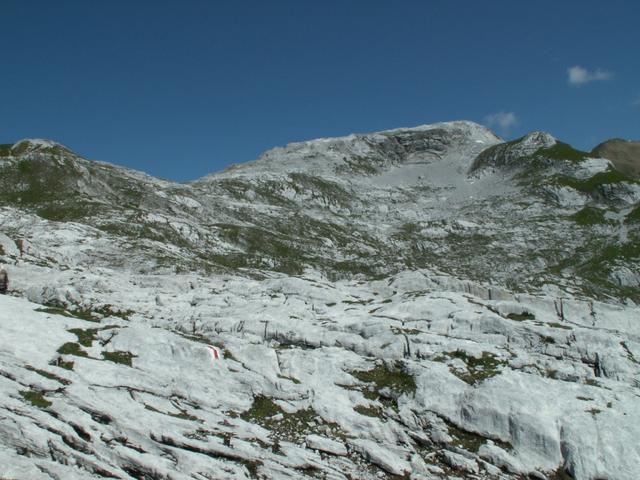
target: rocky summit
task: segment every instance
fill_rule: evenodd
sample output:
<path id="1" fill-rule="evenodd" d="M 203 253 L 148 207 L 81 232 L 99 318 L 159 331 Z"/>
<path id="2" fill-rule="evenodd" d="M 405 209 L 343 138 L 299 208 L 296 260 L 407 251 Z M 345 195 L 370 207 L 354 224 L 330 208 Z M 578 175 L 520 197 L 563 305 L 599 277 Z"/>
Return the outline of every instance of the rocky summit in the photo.
<path id="1" fill-rule="evenodd" d="M 296 143 L 268 151 L 255 160 L 188 183 L 175 183 L 102 162 L 87 160 L 55 142 L 31 139 L 0 147 L 0 259 L 9 274 L 9 291 L 0 297 L 0 479 L 367 479 L 636 480 L 640 474 L 640 187 L 636 144 L 614 140 L 584 153 L 542 131 L 506 143 L 481 125 L 460 121 Z"/>

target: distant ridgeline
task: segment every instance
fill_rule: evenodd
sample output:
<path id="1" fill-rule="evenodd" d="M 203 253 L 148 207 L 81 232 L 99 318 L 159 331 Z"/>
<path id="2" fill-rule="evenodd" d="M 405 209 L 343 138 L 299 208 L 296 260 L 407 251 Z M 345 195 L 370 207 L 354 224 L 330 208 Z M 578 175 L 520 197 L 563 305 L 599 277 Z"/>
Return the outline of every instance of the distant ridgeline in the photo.
<path id="1" fill-rule="evenodd" d="M 174 183 L 103 162 L 85 160 L 60 144 L 44 140 L 24 140 L 12 145 L 0 145 L 0 193 L 2 233 L 33 247 L 22 252 L 41 263 L 69 269 L 79 262 L 151 272 L 194 271 L 203 273 L 233 271 L 257 277 L 273 271 L 295 275 L 314 268 L 333 278 L 360 276 L 373 279 L 407 269 L 427 267 L 465 279 L 505 286 L 516 291 L 536 291 L 548 285 L 590 297 L 640 300 L 640 142 L 608 140 L 589 153 L 579 151 L 545 133 L 538 131 L 506 143 L 482 126 L 469 122 L 451 122 L 412 128 L 297 143 L 266 152 L 259 159 L 189 183 Z M 58 232 L 73 228 L 73 240 L 82 243 L 83 255 L 65 255 L 62 245 L 39 245 L 43 232 Z M 26 222 L 25 213 L 35 216 Z"/>

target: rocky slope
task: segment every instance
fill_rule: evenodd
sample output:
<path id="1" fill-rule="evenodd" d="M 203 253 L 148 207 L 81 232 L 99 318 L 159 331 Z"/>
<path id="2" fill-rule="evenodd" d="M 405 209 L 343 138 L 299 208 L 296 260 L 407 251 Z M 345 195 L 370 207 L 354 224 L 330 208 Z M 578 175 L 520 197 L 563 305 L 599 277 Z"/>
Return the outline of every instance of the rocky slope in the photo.
<path id="1" fill-rule="evenodd" d="M 25 209 L 50 222 L 75 222 L 94 228 L 105 246 L 117 244 L 117 249 L 93 247 L 92 264 L 133 267 L 139 271 L 182 270 L 205 273 L 264 269 L 296 275 L 311 267 L 332 278 L 348 278 L 353 275 L 384 276 L 410 268 L 434 268 L 462 278 L 502 285 L 518 291 L 534 293 L 550 283 L 589 298 L 637 298 L 640 273 L 637 266 L 639 181 L 615 169 L 608 160 L 593 158 L 540 132 L 505 144 L 486 129 L 470 122 L 450 123 L 300 143 L 267 152 L 257 160 L 189 184 L 171 183 L 103 163 L 84 160 L 60 146 L 46 146 L 28 141 L 0 148 L 0 199 L 20 217 Z M 30 231 L 13 230 L 13 235 L 28 240 Z M 117 254 L 124 248 L 137 254 L 124 257 Z"/>
<path id="2" fill-rule="evenodd" d="M 255 161 L 188 184 L 175 184 L 107 164 L 85 160 L 56 143 L 30 140 L 0 147 L 0 258 L 8 265 L 13 295 L 0 297 L 0 478 L 346 478 L 635 479 L 640 468 L 640 342 L 638 208 L 640 184 L 606 159 L 592 157 L 538 131 L 507 144 L 480 125 L 456 122 L 293 144 L 268 152 Z"/>

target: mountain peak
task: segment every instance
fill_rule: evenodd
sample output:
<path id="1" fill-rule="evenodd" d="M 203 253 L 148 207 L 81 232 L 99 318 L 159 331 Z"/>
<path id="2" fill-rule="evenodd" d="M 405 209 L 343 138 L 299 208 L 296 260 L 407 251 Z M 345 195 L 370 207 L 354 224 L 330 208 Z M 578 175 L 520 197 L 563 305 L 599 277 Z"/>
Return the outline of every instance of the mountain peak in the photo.
<path id="1" fill-rule="evenodd" d="M 47 153 L 60 154 L 64 153 L 68 154 L 73 153 L 70 149 L 52 140 L 35 138 L 28 138 L 20 140 L 12 145 L 10 144 L 1 146 L 3 147 L 0 152 L 0 156 L 17 156 L 32 153 Z"/>
<path id="2" fill-rule="evenodd" d="M 56 149 L 63 149 L 66 151 L 70 151 L 68 148 L 61 144 L 52 140 L 47 139 L 35 138 L 27 138 L 18 141 L 13 145 L 12 149 L 27 149 L 27 151 L 34 151 Z"/>
<path id="3" fill-rule="evenodd" d="M 552 146 L 557 143 L 557 139 L 548 133 L 541 131 L 533 131 L 521 138 L 519 142 L 520 147 L 524 150 L 529 150 L 527 154 L 533 153 L 541 148 L 547 148 Z"/>
<path id="4" fill-rule="evenodd" d="M 265 173 L 272 174 L 300 171 L 334 177 L 349 174 L 360 176 L 377 175 L 393 167 L 407 164 L 423 163 L 430 160 L 439 159 L 454 151 L 458 151 L 458 157 L 468 156 L 466 152 L 471 152 L 471 159 L 483 149 L 503 141 L 487 128 L 475 122 L 463 120 L 420 125 L 413 127 L 404 127 L 368 133 L 360 133 L 339 137 L 328 137 L 292 143 L 271 149 L 261 154 L 256 161 L 233 166 L 220 173 L 209 175 L 199 180 L 204 182 L 228 175 Z"/>
<path id="5" fill-rule="evenodd" d="M 495 139 L 499 142 L 500 138 L 493 133 L 490 129 L 485 126 L 469 120 L 458 120 L 454 121 L 441 122 L 429 124 L 425 124 L 413 127 L 403 127 L 376 132 L 382 134 L 392 134 L 400 132 L 418 132 L 439 129 L 453 131 L 455 130 L 466 133 L 471 136 L 486 136 Z"/>
<path id="6" fill-rule="evenodd" d="M 62 145 L 52 140 L 47 139 L 35 138 L 26 138 L 18 141 L 14 145 L 14 147 L 24 144 L 28 144 L 32 147 L 38 148 L 36 147 L 48 148 L 56 146 L 62 146 Z"/>
<path id="7" fill-rule="evenodd" d="M 542 131 L 533 131 L 526 135 L 515 140 L 498 144 L 491 147 L 480 153 L 472 164 L 471 172 L 478 170 L 484 167 L 511 167 L 520 163 L 521 159 L 529 156 L 542 149 L 553 147 L 558 141 L 551 135 Z"/>

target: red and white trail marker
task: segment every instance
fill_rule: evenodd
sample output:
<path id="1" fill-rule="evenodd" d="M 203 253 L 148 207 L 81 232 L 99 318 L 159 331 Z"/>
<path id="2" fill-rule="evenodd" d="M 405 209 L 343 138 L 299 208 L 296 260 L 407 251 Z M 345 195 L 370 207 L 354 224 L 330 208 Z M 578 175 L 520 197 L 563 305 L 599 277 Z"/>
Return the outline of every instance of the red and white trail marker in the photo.
<path id="1" fill-rule="evenodd" d="M 211 355 L 213 363 L 214 362 L 221 359 L 219 350 L 215 347 L 211 345 L 207 345 L 207 347 Z"/>

